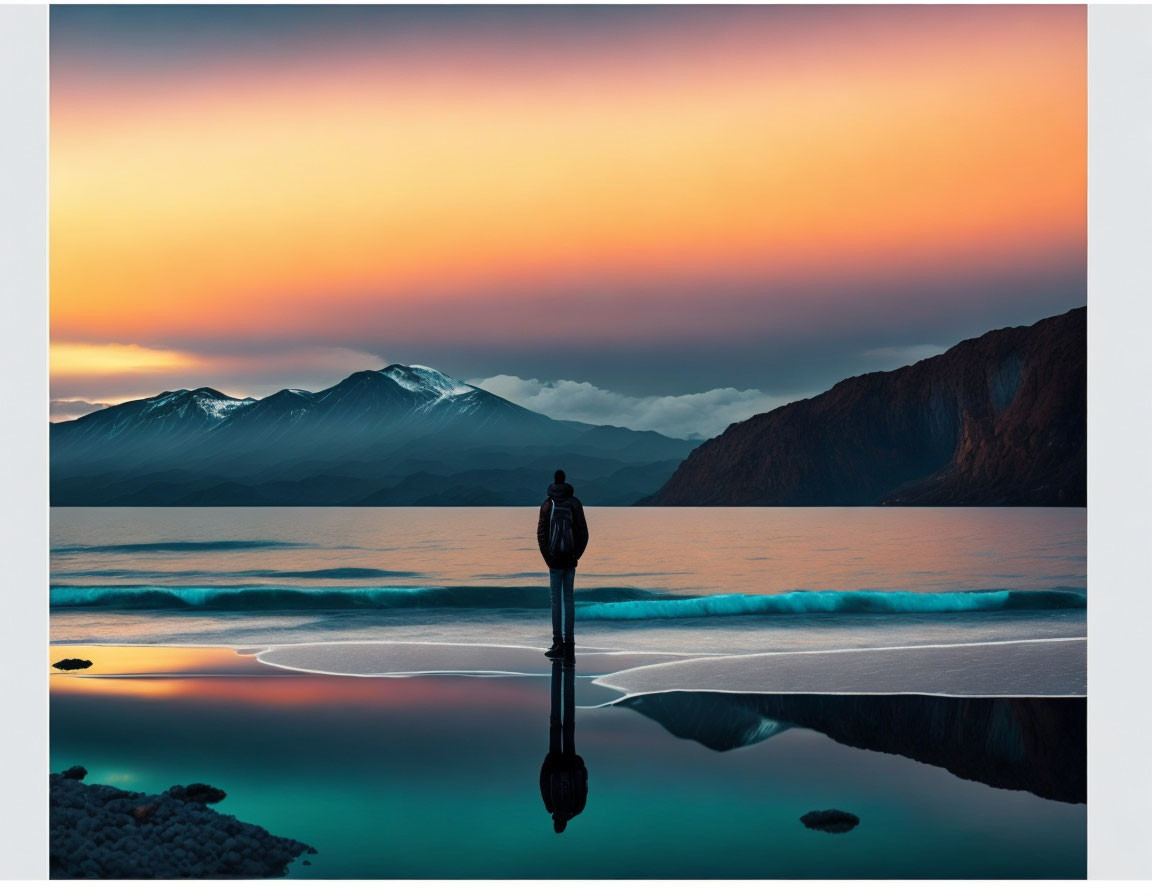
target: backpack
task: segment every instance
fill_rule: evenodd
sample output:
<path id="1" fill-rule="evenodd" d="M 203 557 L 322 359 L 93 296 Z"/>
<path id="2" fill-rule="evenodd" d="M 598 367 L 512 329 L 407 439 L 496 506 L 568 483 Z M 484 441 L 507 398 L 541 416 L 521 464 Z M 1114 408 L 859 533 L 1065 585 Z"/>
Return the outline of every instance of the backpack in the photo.
<path id="1" fill-rule="evenodd" d="M 585 810 L 588 792 L 588 771 L 581 756 L 574 754 L 563 754 L 559 752 L 550 752 L 546 758 L 541 769 L 540 783 L 541 793 L 546 810 L 554 816 L 568 820 Z"/>
<path id="2" fill-rule="evenodd" d="M 570 757 L 565 756 L 552 769 L 550 779 L 551 812 L 568 819 L 580 814 L 585 808 L 588 790 L 588 773 L 582 758 L 577 755 Z"/>
<path id="3" fill-rule="evenodd" d="M 553 560 L 563 563 L 568 562 L 575 562 L 575 542 L 572 507 L 566 503 L 558 503 L 553 499 L 549 530 L 549 554 Z"/>

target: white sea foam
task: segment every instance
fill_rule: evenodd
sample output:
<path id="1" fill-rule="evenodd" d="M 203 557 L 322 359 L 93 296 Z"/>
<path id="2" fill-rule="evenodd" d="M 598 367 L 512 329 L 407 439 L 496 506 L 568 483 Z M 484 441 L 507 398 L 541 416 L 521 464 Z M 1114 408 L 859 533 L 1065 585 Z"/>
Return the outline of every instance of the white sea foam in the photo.
<path id="1" fill-rule="evenodd" d="M 596 675 L 596 683 L 629 695 L 667 691 L 876 694 L 909 693 L 949 696 L 1083 696 L 1086 692 L 1086 640 L 1082 638 L 1053 639 L 784 652 L 686 658 L 651 653 L 584 650 L 575 658 L 579 675 Z M 307 644 L 273 647 L 257 654 L 262 663 L 297 671 L 337 675 L 390 677 L 435 674 L 501 675 L 547 675 L 549 667 L 538 648 L 515 646 L 405 642 Z"/>
<path id="2" fill-rule="evenodd" d="M 668 691 L 710 691 L 762 693 L 921 694 L 948 696 L 1082 696 L 1086 694 L 1086 638 L 1072 638 L 936 645 L 807 651 L 687 659 L 640 666 L 598 678 L 598 683 L 630 695 Z"/>

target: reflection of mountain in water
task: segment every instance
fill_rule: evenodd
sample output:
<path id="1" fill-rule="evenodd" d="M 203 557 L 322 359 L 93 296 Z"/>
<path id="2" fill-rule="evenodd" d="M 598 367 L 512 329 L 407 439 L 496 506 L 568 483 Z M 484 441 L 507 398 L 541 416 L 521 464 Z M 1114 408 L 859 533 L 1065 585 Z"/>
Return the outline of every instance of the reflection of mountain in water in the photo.
<path id="1" fill-rule="evenodd" d="M 793 695 L 668 692 L 626 698 L 618 703 L 655 720 L 675 736 L 692 739 L 720 751 L 756 744 L 791 726 L 809 728 L 851 747 L 895 754 L 946 769 L 957 776 L 1003 789 L 1024 790 L 1048 799 L 1078 804 L 1086 801 L 1086 701 L 1082 698 L 961 698 L 912 695 Z"/>
<path id="2" fill-rule="evenodd" d="M 676 737 L 694 740 L 713 750 L 725 751 L 762 742 L 792 726 L 765 715 L 756 704 L 761 695 L 739 695 L 703 692 L 666 692 L 626 698 L 617 704 L 633 709 L 655 720 Z"/>

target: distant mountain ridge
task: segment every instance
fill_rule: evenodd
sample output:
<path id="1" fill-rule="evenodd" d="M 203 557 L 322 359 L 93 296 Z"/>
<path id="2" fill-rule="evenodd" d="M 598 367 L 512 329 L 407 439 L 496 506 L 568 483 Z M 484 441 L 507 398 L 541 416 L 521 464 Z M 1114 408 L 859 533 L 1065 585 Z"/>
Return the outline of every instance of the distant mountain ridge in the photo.
<path id="1" fill-rule="evenodd" d="M 100 410 L 71 421 L 51 424 L 51 497 L 53 505 L 445 505 L 537 503 L 556 466 L 566 467 L 590 503 L 629 504 L 658 486 L 697 442 L 670 438 L 654 432 L 555 420 L 422 365 L 396 365 L 379 370 L 358 371 L 322 392 L 286 388 L 262 399 L 234 398 L 209 387 L 170 391 Z"/>
<path id="2" fill-rule="evenodd" d="M 637 503 L 653 505 L 781 505 L 785 506 L 930 505 L 1083 506 L 1086 501 L 1086 308 L 1081 307 L 1029 326 L 1000 329 L 964 341 L 940 355 L 897 370 L 852 377 L 817 396 L 792 403 L 732 425 L 694 450 L 659 491 Z"/>

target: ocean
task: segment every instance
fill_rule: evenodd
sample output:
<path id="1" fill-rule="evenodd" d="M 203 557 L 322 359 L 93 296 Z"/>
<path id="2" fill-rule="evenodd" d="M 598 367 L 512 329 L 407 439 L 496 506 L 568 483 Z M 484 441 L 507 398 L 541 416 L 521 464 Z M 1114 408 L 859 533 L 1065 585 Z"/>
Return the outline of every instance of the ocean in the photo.
<path id="1" fill-rule="evenodd" d="M 590 546 L 577 571 L 577 642 L 570 706 L 557 707 L 559 666 L 541 656 L 550 639 L 547 579 L 534 541 L 536 508 L 55 508 L 51 520 L 51 626 L 54 658 L 88 658 L 91 668 L 51 675 L 51 760 L 53 770 L 84 764 L 90 781 L 146 793 L 203 780 L 229 793 L 219 810 L 314 846 L 318 853 L 290 865 L 289 877 L 467 878 L 1084 877 L 1085 857 L 1083 646 L 1086 632 L 1085 510 L 1081 508 L 588 508 Z M 554 741 L 550 718 L 574 719 L 574 748 L 588 768 L 586 804 L 559 836 L 541 798 L 541 763 Z M 809 826 L 810 813 L 835 809 L 857 820 L 841 832 Z"/>
<path id="2" fill-rule="evenodd" d="M 715 628 L 740 631 L 737 641 L 755 647 L 767 640 L 844 646 L 856 642 L 844 617 L 867 621 L 871 640 L 902 642 L 914 615 L 919 633 L 949 639 L 961 628 L 971 640 L 1004 640 L 1033 631 L 1081 631 L 1086 598 L 1084 509 L 1071 508 L 588 508 L 591 542 L 577 572 L 578 624 L 602 641 L 609 631 L 628 647 L 670 648 L 736 646 Z M 51 518 L 53 642 L 251 645 L 445 635 L 469 643 L 536 643 L 548 607 L 547 576 L 534 541 L 536 508 L 56 508 Z"/>

